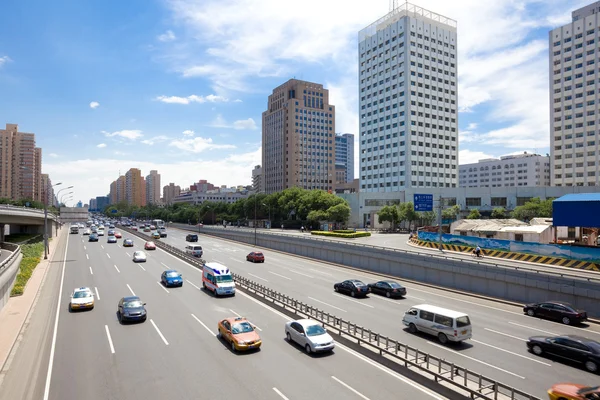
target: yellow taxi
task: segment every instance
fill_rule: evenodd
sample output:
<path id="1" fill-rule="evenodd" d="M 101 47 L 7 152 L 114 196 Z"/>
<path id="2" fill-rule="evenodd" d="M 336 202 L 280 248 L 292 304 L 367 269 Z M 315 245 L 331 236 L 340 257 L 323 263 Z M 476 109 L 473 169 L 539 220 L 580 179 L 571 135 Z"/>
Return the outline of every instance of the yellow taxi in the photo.
<path id="1" fill-rule="evenodd" d="M 158 231 L 154 231 L 153 233 L 152 231 L 151 237 L 154 239 L 160 239 L 160 235 Z"/>
<path id="2" fill-rule="evenodd" d="M 553 386 L 548 390 L 549 400 L 600 400 L 600 386 L 596 386 L 592 387 L 580 384 L 568 383 L 561 383 Z"/>
<path id="3" fill-rule="evenodd" d="M 241 351 L 261 348 L 262 341 L 256 330 L 256 327 L 249 322 L 245 317 L 233 317 L 224 319 L 218 322 L 218 337 L 223 339 L 230 344 L 232 351 Z"/>

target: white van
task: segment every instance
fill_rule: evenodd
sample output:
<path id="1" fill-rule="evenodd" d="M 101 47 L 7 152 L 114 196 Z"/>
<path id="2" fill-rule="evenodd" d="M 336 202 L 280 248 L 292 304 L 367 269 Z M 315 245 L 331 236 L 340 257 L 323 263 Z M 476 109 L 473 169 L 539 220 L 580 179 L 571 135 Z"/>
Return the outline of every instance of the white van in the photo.
<path id="1" fill-rule="evenodd" d="M 425 304 L 413 306 L 405 312 L 402 322 L 408 327 L 411 334 L 420 331 L 439 337 L 437 338 L 443 345 L 449 341 L 460 343 L 459 342 L 472 338 L 472 329 L 470 319 L 468 315 L 464 313 L 450 310 L 440 307 Z"/>
<path id="2" fill-rule="evenodd" d="M 185 249 L 185 251 L 186 253 L 195 257 L 202 257 L 203 253 L 202 246 L 198 245 L 187 245 Z"/>
<path id="3" fill-rule="evenodd" d="M 228 268 L 216 262 L 210 262 L 205 264 L 203 268 L 202 281 L 203 288 L 212 291 L 217 298 L 220 295 L 230 295 L 235 296 L 235 282 Z"/>

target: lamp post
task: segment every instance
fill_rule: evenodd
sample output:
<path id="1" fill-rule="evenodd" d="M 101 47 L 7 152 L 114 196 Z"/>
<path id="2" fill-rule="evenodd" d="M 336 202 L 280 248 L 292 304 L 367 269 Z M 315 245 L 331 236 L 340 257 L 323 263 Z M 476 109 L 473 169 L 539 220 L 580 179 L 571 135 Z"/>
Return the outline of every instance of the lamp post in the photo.
<path id="1" fill-rule="evenodd" d="M 49 251 L 48 238 L 47 218 L 48 212 L 47 214 L 48 196 L 48 191 L 46 190 L 44 201 L 44 259 L 48 258 Z M 60 182 L 51 186 L 52 188 L 54 187 L 63 184 Z"/>
<path id="2" fill-rule="evenodd" d="M 264 203 L 262 203 L 263 206 L 267 206 L 268 207 L 269 219 L 269 224 L 268 229 L 271 229 L 271 218 L 270 209 L 270 205 L 268 205 Z"/>
<path id="3" fill-rule="evenodd" d="M 257 204 L 256 193 L 254 196 L 254 240 L 255 247 L 257 244 Z"/>

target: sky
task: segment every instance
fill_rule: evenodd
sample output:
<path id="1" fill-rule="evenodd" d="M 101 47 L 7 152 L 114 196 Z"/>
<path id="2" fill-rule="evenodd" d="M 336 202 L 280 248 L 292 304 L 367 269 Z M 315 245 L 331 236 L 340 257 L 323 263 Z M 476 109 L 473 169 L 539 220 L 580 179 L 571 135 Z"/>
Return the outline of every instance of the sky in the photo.
<path id="1" fill-rule="evenodd" d="M 330 100 L 336 107 L 336 133 L 355 133 L 356 177 L 358 173 L 358 31 L 389 12 L 390 0 L 304 0 L 301 4 L 274 0 L 118 0 L 89 1 L 71 0 L 1 2 L 0 12 L 4 16 L 0 30 L 0 124 L 17 123 L 21 131 L 35 133 L 37 145 L 43 149 L 42 172 L 49 173 L 53 182 L 73 186 L 73 202 L 107 194 L 111 182 L 130 168 L 140 168 L 145 176 L 154 168 L 161 174 L 161 187 L 171 182 L 185 188 L 200 179 L 226 186 L 251 184 L 251 168 L 261 163 L 261 117 L 272 89 L 292 78 L 322 83 L 330 92 Z M 413 0 L 416 5 L 458 21 L 459 163 L 524 152 L 549 153 L 548 30 L 571 21 L 571 11 L 592 1 L 532 0 Z"/>

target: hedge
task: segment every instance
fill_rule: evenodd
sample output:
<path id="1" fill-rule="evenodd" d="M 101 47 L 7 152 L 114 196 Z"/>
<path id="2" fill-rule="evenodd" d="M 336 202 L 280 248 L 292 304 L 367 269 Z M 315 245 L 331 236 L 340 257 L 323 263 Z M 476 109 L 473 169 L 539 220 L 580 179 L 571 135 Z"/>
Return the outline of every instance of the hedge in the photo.
<path id="1" fill-rule="evenodd" d="M 313 235 L 317 235 L 331 237 L 348 238 L 352 238 L 367 237 L 371 236 L 371 233 L 362 231 L 360 232 L 356 232 L 352 231 L 352 233 L 339 233 L 335 231 L 334 232 L 324 231 L 311 231 L 312 236 Z"/>
<path id="2" fill-rule="evenodd" d="M 23 255 L 19 268 L 19 272 L 17 275 L 14 286 L 11 292 L 11 297 L 22 295 L 25 287 L 33 272 L 41 260 L 41 256 L 44 250 L 44 242 L 42 240 L 29 244 L 25 244 L 21 246 L 21 251 Z"/>
<path id="3" fill-rule="evenodd" d="M 344 233 L 346 234 L 351 233 L 355 233 L 355 230 L 353 229 L 344 229 L 342 230 L 333 230 L 334 233 Z"/>

